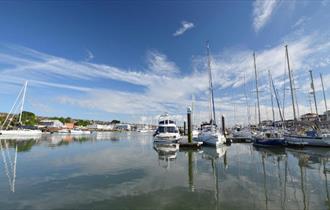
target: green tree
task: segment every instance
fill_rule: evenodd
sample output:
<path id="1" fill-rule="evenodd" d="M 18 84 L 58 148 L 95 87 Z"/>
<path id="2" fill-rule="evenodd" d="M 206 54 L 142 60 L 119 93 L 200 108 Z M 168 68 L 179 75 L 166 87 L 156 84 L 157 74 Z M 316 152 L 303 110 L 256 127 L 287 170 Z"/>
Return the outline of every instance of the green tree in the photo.
<path id="1" fill-rule="evenodd" d="M 22 124 L 25 125 L 29 126 L 33 126 L 37 124 L 37 119 L 34 113 L 26 111 L 23 111 L 22 114 Z"/>
<path id="2" fill-rule="evenodd" d="M 76 126 L 81 126 L 86 127 L 86 126 L 91 124 L 90 121 L 86 120 L 79 120 L 76 122 L 75 123 Z"/>

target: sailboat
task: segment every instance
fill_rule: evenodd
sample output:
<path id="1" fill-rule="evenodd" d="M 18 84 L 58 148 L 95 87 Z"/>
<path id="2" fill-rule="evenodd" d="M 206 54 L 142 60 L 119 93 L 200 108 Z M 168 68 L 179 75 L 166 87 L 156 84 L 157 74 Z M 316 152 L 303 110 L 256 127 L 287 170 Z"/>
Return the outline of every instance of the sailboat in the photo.
<path id="1" fill-rule="evenodd" d="M 319 134 L 317 129 L 313 129 L 305 131 L 303 133 L 295 131 L 291 133 L 287 134 L 284 135 L 285 140 L 287 145 L 290 146 L 294 146 L 303 147 L 307 146 L 314 147 L 330 147 L 330 138 L 323 134 Z M 292 80 L 291 71 L 289 63 L 288 49 L 285 45 L 286 51 L 287 63 L 288 67 L 290 83 L 293 111 L 294 117 L 294 121 L 296 124 L 297 120 L 295 110 L 294 100 L 293 93 L 294 89 L 291 84 L 292 84 Z M 318 112 L 316 98 L 314 84 L 312 71 L 310 70 L 311 83 L 311 87 L 314 100 L 316 114 L 318 115 Z"/>
<path id="2" fill-rule="evenodd" d="M 218 146 L 225 143 L 226 141 L 225 135 L 221 133 L 217 127 L 216 121 L 215 118 L 215 113 L 214 98 L 213 91 L 212 78 L 211 65 L 209 49 L 209 45 L 207 44 L 208 67 L 209 81 L 209 104 L 210 122 L 208 123 L 203 123 L 201 126 L 201 131 L 198 135 L 197 141 L 201 141 L 204 145 L 217 146 Z"/>
<path id="3" fill-rule="evenodd" d="M 10 125 L 14 118 L 14 115 L 12 115 L 12 112 L 14 112 L 19 108 L 20 110 L 18 119 L 19 119 L 18 123 L 21 127 L 22 125 L 22 115 L 24 104 L 26 94 L 27 84 L 27 80 L 19 93 L 14 104 L 11 109 L 2 125 L 1 124 L 0 133 L 0 138 L 3 139 L 27 139 L 34 138 L 40 136 L 42 132 L 39 130 L 28 129 L 20 127 L 10 130 L 8 129 Z"/>
<path id="4" fill-rule="evenodd" d="M 281 146 L 285 144 L 284 137 L 283 139 L 282 133 L 275 129 L 275 127 L 273 126 L 272 127 L 264 129 L 263 129 L 254 136 L 254 140 L 253 145 L 256 146 L 268 147 L 269 146 Z M 257 75 L 256 62 L 255 53 L 253 53 L 254 63 L 255 76 L 256 84 L 257 99 L 258 105 L 259 124 L 260 126 L 260 108 L 259 104 L 258 85 L 258 79 Z M 273 124 L 274 125 L 275 118 L 273 102 L 273 95 L 272 86 L 273 85 L 270 70 L 269 72 L 269 76 L 270 92 L 272 108 L 272 112 L 273 120 L 272 119 Z"/>

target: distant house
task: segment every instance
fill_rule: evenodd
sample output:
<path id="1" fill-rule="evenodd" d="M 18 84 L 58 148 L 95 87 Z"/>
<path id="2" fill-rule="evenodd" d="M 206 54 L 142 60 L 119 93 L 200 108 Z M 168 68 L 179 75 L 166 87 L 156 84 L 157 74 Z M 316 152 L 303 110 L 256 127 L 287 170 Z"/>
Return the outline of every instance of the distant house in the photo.
<path id="1" fill-rule="evenodd" d="M 261 125 L 264 126 L 272 126 L 273 125 L 273 121 L 271 120 L 265 120 L 261 122 Z"/>
<path id="2" fill-rule="evenodd" d="M 73 129 L 74 127 L 74 123 L 66 123 L 65 122 L 64 127 L 68 129 Z"/>
<path id="3" fill-rule="evenodd" d="M 64 125 L 61 121 L 57 120 L 50 120 L 46 119 L 48 120 L 41 120 L 39 124 L 39 127 L 55 128 L 60 128 L 64 127 Z"/>
<path id="4" fill-rule="evenodd" d="M 319 118 L 319 116 L 317 114 L 313 113 L 309 113 L 305 114 L 300 117 L 301 119 L 301 121 L 306 122 L 314 122 L 318 120 Z"/>
<path id="5" fill-rule="evenodd" d="M 91 124 L 93 125 L 88 125 L 87 128 L 94 130 L 113 130 L 114 126 L 112 125 L 107 125 L 95 124 Z"/>
<path id="6" fill-rule="evenodd" d="M 330 110 L 328 110 L 324 112 L 325 118 L 326 116 L 326 121 L 330 122 Z"/>
<path id="7" fill-rule="evenodd" d="M 131 125 L 127 124 L 116 124 L 115 127 L 115 129 L 120 130 L 130 131 L 131 129 Z"/>

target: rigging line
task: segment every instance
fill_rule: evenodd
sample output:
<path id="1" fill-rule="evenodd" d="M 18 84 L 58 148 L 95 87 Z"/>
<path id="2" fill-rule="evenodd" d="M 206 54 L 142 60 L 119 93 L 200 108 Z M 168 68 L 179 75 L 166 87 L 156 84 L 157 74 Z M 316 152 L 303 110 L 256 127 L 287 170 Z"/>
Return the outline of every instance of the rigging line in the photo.
<path id="1" fill-rule="evenodd" d="M 13 105 L 10 110 L 10 111 L 7 116 L 5 120 L 1 126 L 1 130 L 2 130 L 5 124 L 13 110 L 16 105 L 17 102 L 21 95 L 24 88 L 21 88 L 21 89 L 17 97 L 16 98 L 16 99 Z"/>

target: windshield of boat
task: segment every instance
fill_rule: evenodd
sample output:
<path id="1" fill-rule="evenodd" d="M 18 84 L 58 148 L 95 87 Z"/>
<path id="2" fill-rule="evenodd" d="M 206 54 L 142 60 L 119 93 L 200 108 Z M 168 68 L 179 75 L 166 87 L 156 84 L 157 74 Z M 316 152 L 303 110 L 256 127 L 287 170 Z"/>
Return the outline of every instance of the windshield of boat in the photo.
<path id="1" fill-rule="evenodd" d="M 162 133 L 177 133 L 178 131 L 178 129 L 176 127 L 172 126 L 160 126 L 158 129 L 159 132 Z"/>
<path id="2" fill-rule="evenodd" d="M 161 120 L 163 121 L 159 121 L 160 126 L 161 125 L 168 124 L 175 124 L 175 122 L 171 120 Z"/>

